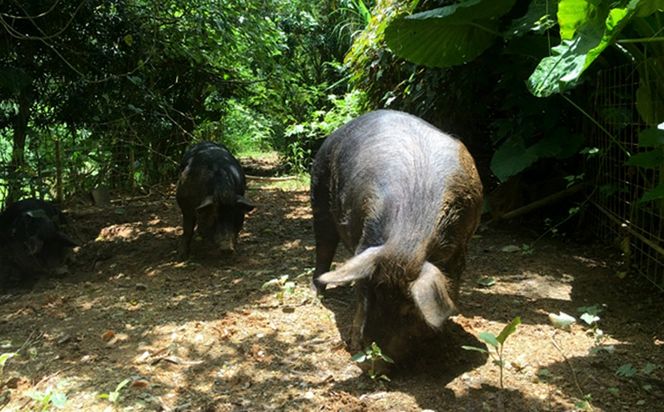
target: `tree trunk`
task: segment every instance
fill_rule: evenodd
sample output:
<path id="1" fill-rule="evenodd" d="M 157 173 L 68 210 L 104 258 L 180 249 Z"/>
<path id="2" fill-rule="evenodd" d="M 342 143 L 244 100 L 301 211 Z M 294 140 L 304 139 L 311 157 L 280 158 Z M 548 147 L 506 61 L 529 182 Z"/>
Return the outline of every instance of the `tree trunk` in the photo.
<path id="1" fill-rule="evenodd" d="M 68 162 L 69 166 L 68 183 L 77 182 L 76 187 L 80 190 L 82 190 L 82 186 L 79 176 L 79 172 L 78 165 L 74 162 Z M 72 122 L 67 122 L 67 127 L 69 131 L 71 139 L 69 143 L 70 147 L 74 148 L 78 147 L 77 142 L 77 130 L 76 125 Z"/>
<path id="2" fill-rule="evenodd" d="M 128 148 L 129 152 L 129 181 L 131 193 L 134 193 L 136 188 L 135 171 L 135 154 L 133 140 Z"/>
<path id="3" fill-rule="evenodd" d="M 62 169 L 62 154 L 61 141 L 59 135 L 55 139 L 55 155 L 56 177 L 56 201 L 60 204 L 63 200 L 63 192 Z"/>
<path id="4" fill-rule="evenodd" d="M 10 205 L 19 199 L 24 182 L 23 176 L 25 163 L 25 147 L 28 124 L 30 115 L 31 101 L 29 94 L 29 90 L 26 88 L 20 91 L 18 102 L 19 106 L 19 110 L 14 122 L 12 157 L 8 172 L 8 189 L 6 205 Z"/>

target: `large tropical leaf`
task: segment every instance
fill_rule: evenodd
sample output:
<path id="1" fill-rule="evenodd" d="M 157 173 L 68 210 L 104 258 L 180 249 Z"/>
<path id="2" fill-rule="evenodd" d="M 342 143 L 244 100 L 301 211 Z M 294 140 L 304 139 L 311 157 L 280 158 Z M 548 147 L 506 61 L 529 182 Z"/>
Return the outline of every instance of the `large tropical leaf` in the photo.
<path id="1" fill-rule="evenodd" d="M 584 141 L 583 136 L 579 135 L 570 135 L 566 129 L 562 128 L 558 128 L 551 131 L 543 138 L 528 147 L 521 137 L 513 137 L 507 140 L 497 149 L 492 158 L 490 166 L 492 171 L 500 181 L 505 181 L 510 177 L 517 174 L 531 165 L 541 158 L 555 158 L 562 159 L 567 158 L 578 152 Z"/>
<path id="2" fill-rule="evenodd" d="M 493 173 L 497 176 L 500 181 L 504 181 L 511 176 L 515 175 L 528 167 L 538 160 L 538 156 L 526 147 L 521 138 L 513 138 L 508 140 L 496 150 L 492 158 L 490 166 Z"/>
<path id="3" fill-rule="evenodd" d="M 639 200 L 639 202 L 647 202 L 657 200 L 664 199 L 664 183 L 660 183 L 659 185 L 644 194 Z"/>
<path id="4" fill-rule="evenodd" d="M 530 32 L 541 34 L 556 25 L 557 2 L 549 0 L 532 0 L 525 15 L 512 21 L 511 25 L 505 32 L 505 38 L 510 39 L 515 37 L 519 37 Z"/>
<path id="5" fill-rule="evenodd" d="M 630 0 L 626 7 L 609 9 L 603 6 L 607 3 L 581 0 L 560 0 L 558 12 L 558 21 L 561 28 L 561 44 L 552 49 L 552 56 L 542 59 L 537 67 L 528 80 L 528 86 L 532 93 L 539 97 L 545 97 L 555 93 L 560 93 L 574 86 L 582 74 L 607 46 L 611 44 L 636 11 L 641 0 Z"/>
<path id="6" fill-rule="evenodd" d="M 501 36 L 498 32 L 498 19 L 505 14 L 513 7 L 515 0 L 467 0 L 460 3 L 395 19 L 386 29 L 385 36 L 388 47 L 397 55 L 415 63 L 436 67 L 445 67 L 467 63 L 477 57 Z"/>
<path id="7" fill-rule="evenodd" d="M 664 0 L 642 0 L 639 5 L 639 8 L 637 12 L 637 16 L 644 17 L 650 15 L 657 11 L 660 11 L 664 10 Z"/>
<path id="8" fill-rule="evenodd" d="M 560 30 L 561 39 L 566 40 L 571 40 L 576 32 L 582 25 L 591 20 L 593 15 L 601 11 L 601 9 L 598 2 L 596 2 L 585 0 L 562 0 L 559 5 L 557 13 Z"/>

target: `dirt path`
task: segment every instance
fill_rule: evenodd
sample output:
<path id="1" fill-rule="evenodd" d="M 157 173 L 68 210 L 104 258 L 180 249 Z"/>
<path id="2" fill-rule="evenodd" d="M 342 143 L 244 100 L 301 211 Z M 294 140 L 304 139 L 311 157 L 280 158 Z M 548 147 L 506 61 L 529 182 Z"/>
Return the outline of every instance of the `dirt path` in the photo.
<path id="1" fill-rule="evenodd" d="M 607 249 L 574 244 L 564 240 L 543 240 L 528 254 L 501 251 L 507 246 L 519 246 L 535 238 L 530 232 L 505 228 L 484 228 L 473 242 L 460 300 L 462 314 L 454 318 L 435 355 L 415 360 L 407 370 L 391 376 L 392 382 L 372 381 L 353 363 L 345 347 L 353 294 L 348 288 L 337 288 L 320 302 L 307 289 L 314 252 L 306 186 L 288 182 L 252 182 L 248 197 L 260 206 L 248 219 L 237 256 L 221 257 L 200 247 L 188 263 L 177 262 L 175 255 L 180 219 L 170 188 L 130 203 L 117 202 L 109 209 L 77 208 L 70 210 L 84 244 L 71 276 L 64 279 L 43 279 L 30 290 L 0 296 L 0 353 L 20 352 L 8 361 L 0 378 L 0 410 L 38 410 L 40 403 L 32 398 L 52 394 L 43 404 L 64 402 L 64 410 L 207 411 L 302 410 L 346 411 L 375 410 L 497 411 L 592 410 L 664 410 L 664 305 L 661 295 L 651 294 L 630 280 L 619 280 Z M 504 390 L 499 388 L 498 367 L 483 355 L 461 349 L 461 345 L 483 346 L 476 338 L 481 331 L 497 332 L 516 315 L 524 322 L 506 342 Z M 594 351 L 595 339 L 576 308 L 594 305 L 602 309 L 598 325 L 606 334 L 602 350 Z M 547 315 L 561 311 L 578 318 L 569 332 L 552 328 Z M 130 379 L 115 404 L 98 396 L 111 393 L 124 379 Z M 494 286 L 482 287 L 477 281 L 488 276 L 495 280 Z M 339 262 L 349 256 L 340 252 Z"/>

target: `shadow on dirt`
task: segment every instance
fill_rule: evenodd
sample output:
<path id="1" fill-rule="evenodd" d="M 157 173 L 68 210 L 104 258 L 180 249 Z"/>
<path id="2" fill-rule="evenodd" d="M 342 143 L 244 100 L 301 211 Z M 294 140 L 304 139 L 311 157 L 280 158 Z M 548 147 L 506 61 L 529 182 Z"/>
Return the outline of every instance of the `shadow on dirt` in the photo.
<path id="1" fill-rule="evenodd" d="M 611 265 L 593 255 L 592 250 L 562 241 L 542 241 L 530 255 L 501 252 L 502 247 L 530 242 L 534 237 L 492 227 L 472 242 L 459 300 L 462 315 L 452 318 L 447 333 L 385 383 L 371 381 L 354 365 L 344 343 L 349 339 L 354 300 L 351 288 L 331 288 L 322 300 L 324 311 L 307 291 L 314 250 L 306 190 L 252 189 L 247 195 L 259 208 L 248 217 L 236 255 L 221 258 L 198 241 L 190 261 L 181 262 L 176 259 L 181 217 L 172 197 L 157 197 L 116 204 L 107 209 L 81 208 L 71 215 L 84 242 L 71 276 L 61 279 L 40 279 L 34 287 L 5 297 L 0 301 L 2 338 L 12 342 L 8 350 L 22 350 L 22 355 L 11 360 L 5 369 L 21 377 L 0 382 L 15 392 L 12 406 L 31 405 L 18 396 L 31 389 L 41 390 L 63 378 L 70 380 L 67 395 L 73 399 L 81 392 L 94 400 L 78 400 L 87 407 L 103 407 L 95 393 L 112 391 L 126 377 L 148 386 L 127 387 L 122 406 L 143 410 L 401 410 L 517 411 L 574 409 L 573 401 L 592 394 L 594 404 L 610 409 L 654 410 L 664 397 L 662 345 L 664 340 L 663 303 L 660 294 L 644 292 L 644 287 L 615 277 Z M 523 353 L 530 364 L 520 371 L 511 368 L 506 377 L 506 389 L 497 389 L 496 368 L 485 355 L 460 349 L 462 345 L 485 347 L 476 337 L 480 331 L 499 332 L 503 324 L 520 315 L 523 323 L 509 342 L 510 361 Z M 578 307 L 594 305 L 601 307 L 599 326 L 612 338 L 613 352 L 588 353 L 588 327 L 577 324 L 571 332 L 555 332 L 548 323 L 548 314 L 563 311 L 579 318 Z M 619 377 L 615 371 L 629 362 L 636 369 L 632 378 Z M 478 279 L 492 276 L 496 282 L 492 287 L 479 286 Z M 285 280 L 268 288 L 265 283 L 287 275 L 290 287 Z M 348 255 L 341 247 L 336 262 L 344 261 Z"/>
<path id="2" fill-rule="evenodd" d="M 539 339 L 532 339 L 530 348 L 539 352 L 543 359 L 557 358 L 547 365 L 536 368 L 534 374 L 540 380 L 552 385 L 569 399 L 577 399 L 579 403 L 603 407 L 607 410 L 636 408 L 640 405 L 654 405 L 664 399 L 664 368 L 660 367 L 661 358 L 652 354 L 661 353 L 661 345 L 664 339 L 661 315 L 664 311 L 662 295 L 635 275 L 624 280 L 616 276 L 618 258 L 602 244 L 578 244 L 568 239 L 549 239 L 536 245 L 528 254 L 513 254 L 501 252 L 504 244 L 491 244 L 488 239 L 481 238 L 471 246 L 472 259 L 466 272 L 467 276 L 462 287 L 461 310 L 465 317 L 486 318 L 502 324 L 520 315 L 523 325 L 537 327 Z M 550 326 L 549 313 L 557 314 L 561 311 L 576 318 L 576 324 L 571 332 L 555 330 Z M 495 234 L 505 239 L 512 237 L 514 244 L 530 244 L 536 237 L 518 232 L 510 228 L 494 228 Z M 601 335 L 596 335 L 592 327 L 581 320 L 581 315 L 590 308 L 598 311 L 597 327 Z M 634 375 L 629 377 L 620 376 L 618 369 L 626 365 L 634 366 Z M 489 288 L 481 286 L 478 281 L 484 277 L 493 277 L 497 284 Z M 585 355 L 579 354 L 580 342 L 579 335 L 591 343 L 582 345 Z"/>

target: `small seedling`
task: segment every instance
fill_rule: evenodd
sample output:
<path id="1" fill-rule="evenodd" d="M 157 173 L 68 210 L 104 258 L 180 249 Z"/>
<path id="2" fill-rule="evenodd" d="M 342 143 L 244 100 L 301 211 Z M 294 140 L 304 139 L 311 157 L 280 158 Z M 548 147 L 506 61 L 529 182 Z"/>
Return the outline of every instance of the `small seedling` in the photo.
<path id="1" fill-rule="evenodd" d="M 638 375 L 643 376 L 647 376 L 651 375 L 653 371 L 660 368 L 660 366 L 649 362 L 647 362 L 640 370 L 638 369 L 630 363 L 623 364 L 616 370 L 615 375 L 624 378 L 629 379 L 634 377 Z M 649 390 L 649 387 L 644 389 Z"/>
<path id="2" fill-rule="evenodd" d="M 376 373 L 375 366 L 377 360 L 382 360 L 388 363 L 395 363 L 390 357 L 383 353 L 379 346 L 375 342 L 371 342 L 373 343 L 363 351 L 356 354 L 352 356 L 352 360 L 358 363 L 362 363 L 369 360 L 371 367 L 370 365 L 369 375 L 372 380 L 381 379 L 389 382 L 391 380 L 383 374 L 379 375 Z"/>
<path id="3" fill-rule="evenodd" d="M 583 398 L 583 399 L 578 401 L 575 403 L 575 407 L 580 410 L 593 410 L 591 403 L 592 399 L 592 395 L 590 394 L 586 394 Z"/>
<path id="4" fill-rule="evenodd" d="M 286 296 L 293 295 L 295 291 L 296 287 L 295 282 L 288 280 L 290 276 L 286 275 L 280 276 L 282 277 L 272 279 L 262 285 L 261 289 L 266 289 L 275 286 L 279 287 L 279 290 L 276 295 L 277 299 L 283 304 Z"/>
<path id="5" fill-rule="evenodd" d="M 537 377 L 541 380 L 545 380 L 550 379 L 552 375 L 551 374 L 550 370 L 547 368 L 540 368 L 537 372 Z"/>
<path id="6" fill-rule="evenodd" d="M 655 370 L 660 368 L 660 366 L 649 362 L 641 369 L 641 371 L 644 375 L 648 376 Z"/>
<path id="7" fill-rule="evenodd" d="M 521 323 L 521 319 L 517 316 L 508 324 L 507 324 L 497 336 L 490 332 L 481 332 L 479 335 L 479 339 L 493 348 L 493 351 L 487 350 L 486 349 L 473 346 L 462 346 L 463 349 L 468 350 L 476 351 L 489 354 L 493 360 L 493 363 L 499 367 L 500 375 L 500 385 L 501 389 L 504 388 L 503 381 L 503 371 L 505 364 L 503 356 L 503 350 L 506 339 L 516 331 L 517 326 Z"/>
<path id="8" fill-rule="evenodd" d="M 67 400 L 67 396 L 63 393 L 56 391 L 49 387 L 43 392 L 34 390 L 27 393 L 27 396 L 33 400 L 38 403 L 38 410 L 43 412 L 49 410 L 51 406 L 52 406 L 58 409 L 63 409 Z"/>
<path id="9" fill-rule="evenodd" d="M 108 393 L 103 393 L 98 396 L 101 399 L 106 399 L 110 402 L 115 405 L 119 400 L 121 393 L 122 389 L 132 381 L 129 379 L 125 379 L 118 384 L 114 390 Z"/>
<path id="10" fill-rule="evenodd" d="M 594 352 L 604 350 L 610 353 L 613 351 L 613 347 L 609 346 L 602 346 L 607 337 L 601 328 L 600 330 L 598 322 L 602 319 L 598 316 L 604 309 L 597 305 L 593 305 L 591 306 L 586 306 L 577 308 L 577 311 L 581 313 L 580 319 L 590 327 L 588 332 L 594 339 L 594 346 L 592 350 Z"/>
<path id="11" fill-rule="evenodd" d="M 631 378 L 635 376 L 638 370 L 629 363 L 621 365 L 618 369 L 617 369 L 615 374 L 620 377 L 629 378 Z"/>
<path id="12" fill-rule="evenodd" d="M 521 254 L 524 255 L 531 255 L 533 254 L 535 250 L 533 244 L 522 244 L 521 249 Z"/>
<path id="13" fill-rule="evenodd" d="M 564 178 L 567 183 L 567 189 L 575 184 L 583 182 L 584 178 L 585 177 L 583 173 L 579 175 L 573 175 L 565 176 Z"/>
<path id="14" fill-rule="evenodd" d="M 17 353 L 13 352 L 11 353 L 4 353 L 0 354 L 0 374 L 2 374 L 4 370 L 4 367 L 8 360 L 17 355 Z"/>

